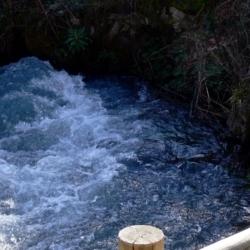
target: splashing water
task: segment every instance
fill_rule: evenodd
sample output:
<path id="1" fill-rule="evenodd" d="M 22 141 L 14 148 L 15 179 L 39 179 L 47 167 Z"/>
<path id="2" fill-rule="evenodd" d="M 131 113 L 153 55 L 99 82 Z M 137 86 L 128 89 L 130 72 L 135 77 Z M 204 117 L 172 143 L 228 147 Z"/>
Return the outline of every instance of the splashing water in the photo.
<path id="1" fill-rule="evenodd" d="M 17 63 L 0 68 L 0 244 L 0 249 L 30 249 L 81 249 L 88 250 L 92 249 L 115 250 L 117 231 L 123 227 L 132 224 L 151 224 L 162 228 L 167 236 L 167 249 L 195 249 L 219 238 L 235 232 L 248 224 L 250 208 L 249 190 L 246 186 L 247 181 L 230 173 L 223 151 L 212 130 L 197 122 L 189 119 L 186 111 L 180 107 L 152 98 L 145 84 L 131 78 L 89 79 L 85 84 L 80 76 L 71 76 L 63 71 L 55 71 L 50 65 L 35 58 L 25 58 Z"/>

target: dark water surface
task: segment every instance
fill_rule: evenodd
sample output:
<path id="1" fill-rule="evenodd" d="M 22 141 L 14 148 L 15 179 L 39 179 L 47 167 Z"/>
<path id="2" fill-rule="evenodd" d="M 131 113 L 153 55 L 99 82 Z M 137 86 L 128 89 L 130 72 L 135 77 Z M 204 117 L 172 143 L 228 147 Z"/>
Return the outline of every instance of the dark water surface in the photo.
<path id="1" fill-rule="evenodd" d="M 196 121 L 191 121 L 188 116 L 188 112 L 179 107 L 152 97 L 145 84 L 130 78 L 93 79 L 83 82 L 81 76 L 71 76 L 63 71 L 55 71 L 50 65 L 35 58 L 25 58 L 15 64 L 0 68 L 0 250 L 14 249 L 27 250 L 54 249 L 113 250 L 117 249 L 116 237 L 119 229 L 132 224 L 151 224 L 163 229 L 167 237 L 166 249 L 195 249 L 245 228 L 250 222 L 250 195 L 246 179 L 229 171 L 227 158 L 223 156 L 223 149 L 212 130 Z"/>

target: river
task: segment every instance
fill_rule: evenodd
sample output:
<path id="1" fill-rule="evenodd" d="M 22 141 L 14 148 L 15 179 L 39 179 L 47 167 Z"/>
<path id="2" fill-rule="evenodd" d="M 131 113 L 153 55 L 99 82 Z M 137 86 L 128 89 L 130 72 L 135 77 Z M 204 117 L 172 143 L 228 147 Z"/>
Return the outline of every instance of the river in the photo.
<path id="1" fill-rule="evenodd" d="M 166 235 L 166 250 L 196 249 L 247 227 L 250 220 L 250 196 L 249 181 L 239 172 L 231 171 L 230 156 L 225 156 L 223 143 L 219 141 L 214 131 L 203 123 L 189 118 L 188 111 L 176 104 L 157 99 L 147 85 L 140 80 L 129 77 L 85 78 L 79 75 L 73 76 L 64 71 L 56 71 L 49 63 L 30 57 L 0 68 L 0 250 L 62 250 L 66 249 L 101 250 L 117 250 L 116 238 L 119 230 L 131 224 L 147 224 L 154 225 L 162 229 Z"/>

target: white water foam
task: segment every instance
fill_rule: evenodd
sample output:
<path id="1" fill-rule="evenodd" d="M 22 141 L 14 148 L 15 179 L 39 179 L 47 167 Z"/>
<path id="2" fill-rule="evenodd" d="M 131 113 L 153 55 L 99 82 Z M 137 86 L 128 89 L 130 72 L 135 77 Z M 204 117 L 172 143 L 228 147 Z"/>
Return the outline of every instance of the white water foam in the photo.
<path id="1" fill-rule="evenodd" d="M 249 196 L 243 180 L 233 177 L 224 166 L 220 164 L 224 156 L 212 130 L 188 119 L 188 112 L 170 104 L 154 99 L 149 95 L 146 87 L 138 83 L 109 80 L 92 80 L 85 86 L 81 76 L 70 76 L 65 71 L 57 72 L 50 65 L 33 58 L 26 58 L 15 64 L 3 68 L 0 77 L 0 250 L 74 250 L 78 249 L 91 250 L 117 249 L 115 238 L 119 229 L 126 223 L 135 223 L 153 224 L 164 229 L 169 237 L 167 243 L 168 249 L 197 249 L 203 246 L 204 242 L 228 233 L 232 233 L 237 225 L 244 224 L 249 216 L 248 206 Z M 180 232 L 186 235 L 185 239 L 178 239 Z"/>
<path id="2" fill-rule="evenodd" d="M 64 71 L 59 72 L 51 71 L 48 76 L 32 79 L 31 86 L 52 92 L 59 98 L 63 99 L 65 105 L 58 105 L 55 99 L 22 93 L 10 93 L 16 96 L 26 96 L 34 101 L 36 111 L 38 115 L 36 120 L 30 123 L 22 121 L 15 126 L 15 133 L 7 138 L 2 139 L 0 157 L 5 158 L 0 163 L 0 182 L 7 186 L 6 199 L 0 204 L 4 208 L 0 216 L 0 249 L 23 249 L 24 243 L 27 239 L 24 234 L 32 236 L 38 232 L 54 226 L 68 223 L 78 219 L 83 212 L 86 204 L 96 198 L 88 195 L 99 185 L 111 180 L 118 168 L 122 166 L 117 160 L 123 158 L 122 154 L 114 154 L 114 146 L 107 147 L 108 142 L 117 145 L 135 143 L 133 139 L 129 138 L 125 139 L 123 135 L 128 135 L 125 127 L 121 132 L 119 127 L 112 126 L 120 117 L 110 116 L 102 104 L 101 98 L 97 95 L 88 93 L 80 76 L 70 76 Z M 133 154 L 132 146 L 126 153 L 126 157 Z M 54 108 L 53 112 L 46 116 L 47 109 Z M 23 165 L 24 159 L 28 161 Z"/>

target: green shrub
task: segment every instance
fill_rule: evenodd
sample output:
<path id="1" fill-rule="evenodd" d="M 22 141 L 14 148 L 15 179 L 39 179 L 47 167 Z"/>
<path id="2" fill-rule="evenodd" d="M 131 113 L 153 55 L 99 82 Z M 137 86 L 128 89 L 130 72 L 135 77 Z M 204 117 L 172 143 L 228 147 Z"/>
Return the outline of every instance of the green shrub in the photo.
<path id="1" fill-rule="evenodd" d="M 174 6 L 179 9 L 185 12 L 185 13 L 189 13 L 193 14 L 196 13 L 202 9 L 208 2 L 208 0 L 174 0 L 173 3 Z"/>
<path id="2" fill-rule="evenodd" d="M 242 103 L 246 101 L 249 102 L 250 88 L 248 84 L 246 83 L 242 83 L 237 87 L 232 90 L 232 95 L 230 99 L 231 104 L 234 105 L 239 104 L 237 103 Z"/>
<path id="3" fill-rule="evenodd" d="M 85 29 L 86 28 L 70 28 L 68 31 L 65 43 L 67 47 L 67 48 L 71 54 L 75 54 L 86 50 L 89 45 L 91 41 Z"/>

